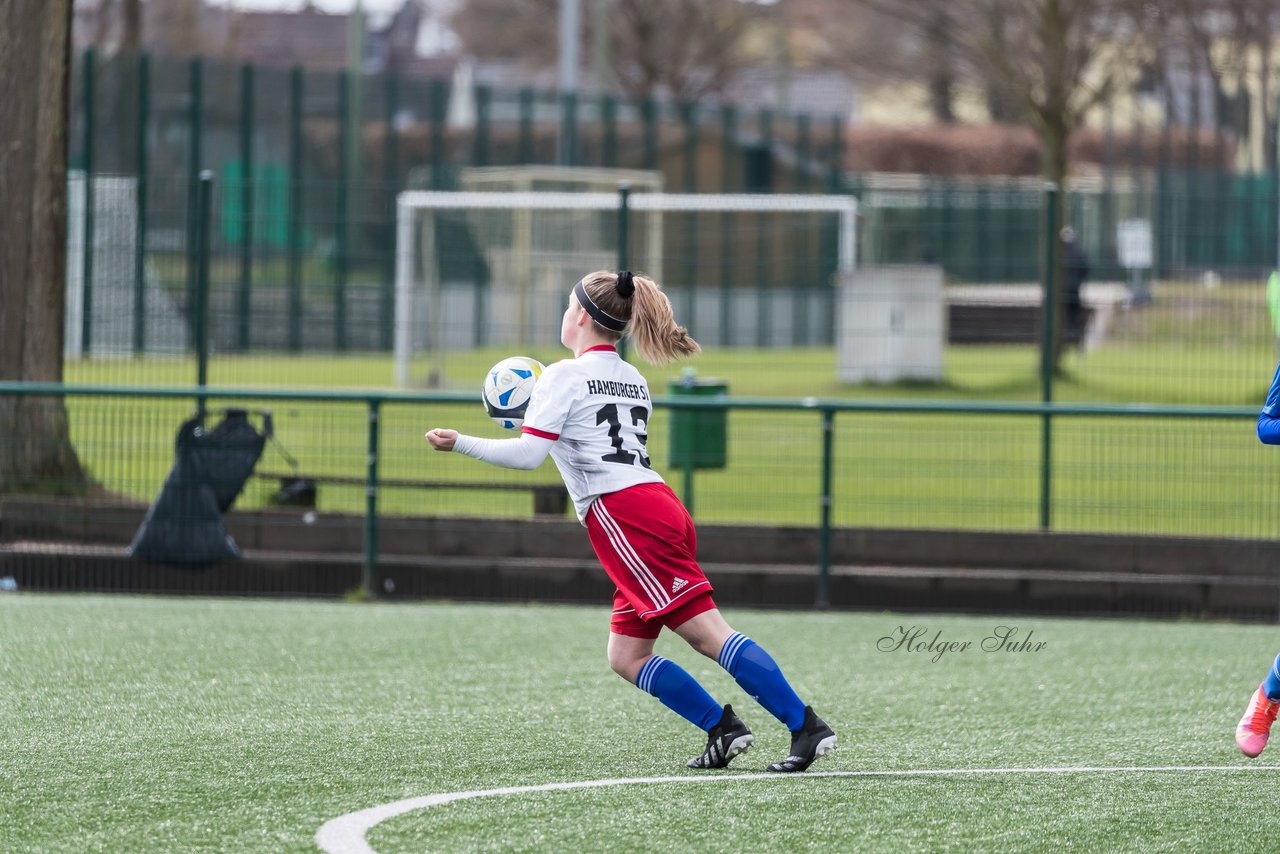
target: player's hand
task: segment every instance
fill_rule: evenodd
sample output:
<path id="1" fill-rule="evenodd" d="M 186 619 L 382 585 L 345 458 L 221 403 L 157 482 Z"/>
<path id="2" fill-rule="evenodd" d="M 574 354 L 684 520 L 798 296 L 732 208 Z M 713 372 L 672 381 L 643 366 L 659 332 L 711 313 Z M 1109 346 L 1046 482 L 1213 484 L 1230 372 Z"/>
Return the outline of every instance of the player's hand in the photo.
<path id="1" fill-rule="evenodd" d="M 443 428 L 434 428 L 424 435 L 434 450 L 448 452 L 453 450 L 459 433 L 455 430 Z"/>

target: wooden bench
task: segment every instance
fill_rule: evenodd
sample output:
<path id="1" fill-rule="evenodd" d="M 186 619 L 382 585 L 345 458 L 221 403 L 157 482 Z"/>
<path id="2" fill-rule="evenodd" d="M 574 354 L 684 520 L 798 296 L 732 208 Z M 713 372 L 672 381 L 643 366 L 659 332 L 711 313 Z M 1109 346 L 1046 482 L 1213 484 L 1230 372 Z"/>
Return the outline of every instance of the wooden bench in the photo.
<path id="1" fill-rule="evenodd" d="M 525 491 L 532 493 L 534 514 L 548 516 L 564 516 L 568 509 L 569 497 L 566 489 L 562 483 L 518 483 L 483 481 L 425 480 L 382 477 L 378 482 L 380 488 L 400 488 L 446 490 Z M 314 489 L 310 491 L 309 500 L 305 491 L 293 487 L 300 482 L 309 482 L 314 485 L 327 484 L 364 487 L 367 483 L 366 478 L 353 476 L 259 471 L 254 473 L 254 478 L 277 481 L 281 486 L 276 498 L 289 492 L 301 500 L 285 500 L 276 502 L 296 506 L 315 506 Z"/>
<path id="2" fill-rule="evenodd" d="M 1041 285 L 1001 285 L 949 286 L 945 292 L 949 342 L 953 344 L 996 343 L 1036 343 L 1041 337 Z M 1082 308 L 1081 327 L 1076 330 L 1064 330 L 1068 343 L 1090 349 L 1105 339 L 1110 323 L 1118 309 L 1126 304 L 1128 292 L 1122 284 L 1107 282 L 1085 284 L 1081 291 Z"/>

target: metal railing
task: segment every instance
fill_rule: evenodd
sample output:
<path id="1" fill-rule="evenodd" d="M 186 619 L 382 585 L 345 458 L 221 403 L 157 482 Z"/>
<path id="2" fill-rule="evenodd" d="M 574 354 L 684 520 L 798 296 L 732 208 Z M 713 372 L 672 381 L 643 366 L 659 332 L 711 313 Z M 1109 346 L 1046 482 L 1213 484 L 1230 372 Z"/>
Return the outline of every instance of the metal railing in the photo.
<path id="1" fill-rule="evenodd" d="M 655 407 L 676 411 L 811 414 L 816 420 L 814 428 L 820 435 L 819 477 L 816 490 L 808 496 L 817 508 L 818 557 L 816 603 L 827 603 L 831 568 L 831 544 L 834 527 L 837 418 L 854 423 L 876 416 L 989 417 L 999 419 L 1034 419 L 1040 423 L 1042 439 L 1036 470 L 1040 530 L 1054 530 L 1055 445 L 1051 428 L 1057 421 L 1079 419 L 1154 419 L 1161 422 L 1212 421 L 1245 421 L 1257 418 L 1257 410 L 1249 407 L 1178 407 L 1143 405 L 1065 404 L 1046 402 L 842 401 L 811 398 L 796 400 L 666 396 L 654 398 Z M 362 583 L 370 594 L 379 558 L 378 534 L 382 413 L 389 407 L 430 404 L 477 406 L 473 393 L 417 393 L 193 387 L 115 387 L 6 382 L 0 384 L 0 397 L 93 397 L 206 401 L 221 400 L 274 402 L 353 403 L 364 405 L 367 415 Z M 686 455 L 683 476 L 685 502 L 692 505 L 696 462 Z M 1229 489 L 1239 489 L 1237 473 L 1228 468 L 1220 478 Z M 1204 483 L 1177 485 L 1209 490 L 1210 473 L 1202 472 Z M 926 488 L 915 498 L 923 503 L 932 499 Z M 1203 444 L 1202 437 L 1191 437 L 1194 447 Z M 1259 511 L 1273 518 L 1276 514 L 1262 506 Z M 747 466 L 762 464 L 749 460 Z"/>

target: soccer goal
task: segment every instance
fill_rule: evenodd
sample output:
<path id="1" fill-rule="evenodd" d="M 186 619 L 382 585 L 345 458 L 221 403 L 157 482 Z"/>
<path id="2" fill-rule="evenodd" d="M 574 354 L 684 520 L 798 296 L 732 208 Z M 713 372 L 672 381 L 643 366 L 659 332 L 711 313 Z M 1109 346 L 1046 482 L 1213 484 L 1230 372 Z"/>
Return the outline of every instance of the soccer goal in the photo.
<path id="1" fill-rule="evenodd" d="M 514 352 L 538 347 L 542 353 L 557 346 L 560 321 L 570 288 L 584 273 L 625 267 L 650 276 L 662 284 L 672 300 L 678 320 L 705 345 L 779 347 L 831 344 L 837 279 L 855 268 L 857 203 L 853 197 L 825 195 L 745 195 L 578 192 L 455 192 L 407 191 L 398 196 L 395 313 L 395 380 L 398 386 L 437 387 L 459 385 L 445 377 L 445 356 L 451 351 L 502 345 Z"/>

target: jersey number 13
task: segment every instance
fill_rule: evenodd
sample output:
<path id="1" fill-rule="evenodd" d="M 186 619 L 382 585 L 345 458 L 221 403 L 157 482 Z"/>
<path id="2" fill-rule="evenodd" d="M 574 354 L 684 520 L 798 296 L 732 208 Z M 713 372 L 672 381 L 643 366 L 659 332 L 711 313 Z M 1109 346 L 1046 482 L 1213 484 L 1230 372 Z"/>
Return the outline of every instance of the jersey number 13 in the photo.
<path id="1" fill-rule="evenodd" d="M 646 468 L 651 468 L 651 463 L 645 452 L 647 433 L 638 431 L 636 435 L 640 445 L 637 454 L 623 449 L 622 425 L 619 419 L 618 405 L 612 403 L 602 407 L 597 413 L 596 424 L 609 424 L 609 435 L 614 451 L 601 457 L 603 461 L 628 465 L 635 464 L 638 455 L 640 464 Z M 647 424 L 648 409 L 642 406 L 633 406 L 629 411 L 632 426 L 639 427 Z"/>

